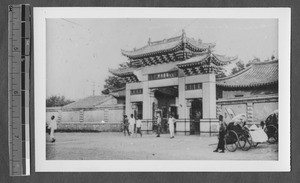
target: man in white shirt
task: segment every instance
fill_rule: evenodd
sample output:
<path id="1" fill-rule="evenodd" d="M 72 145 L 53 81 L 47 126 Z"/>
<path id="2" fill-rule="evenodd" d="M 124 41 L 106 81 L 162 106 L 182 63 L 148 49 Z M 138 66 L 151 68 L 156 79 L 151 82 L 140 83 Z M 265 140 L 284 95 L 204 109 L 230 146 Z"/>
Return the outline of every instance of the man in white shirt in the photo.
<path id="1" fill-rule="evenodd" d="M 160 113 L 157 113 L 157 136 L 155 137 L 160 137 L 161 126 L 161 122 L 162 120 L 160 116 Z"/>
<path id="2" fill-rule="evenodd" d="M 129 120 L 129 130 L 131 134 L 134 134 L 134 126 L 136 122 L 134 117 L 132 113 L 131 116 Z"/>
<path id="3" fill-rule="evenodd" d="M 168 122 L 170 134 L 170 137 L 171 139 L 174 138 L 174 127 L 175 119 L 171 113 L 169 116 Z"/>
<path id="4" fill-rule="evenodd" d="M 57 123 L 55 119 L 55 116 L 52 116 L 51 119 L 50 123 L 48 127 L 50 130 L 50 136 L 52 144 L 54 141 L 55 143 L 55 139 L 56 140 L 54 136 L 54 132 L 57 128 Z"/>

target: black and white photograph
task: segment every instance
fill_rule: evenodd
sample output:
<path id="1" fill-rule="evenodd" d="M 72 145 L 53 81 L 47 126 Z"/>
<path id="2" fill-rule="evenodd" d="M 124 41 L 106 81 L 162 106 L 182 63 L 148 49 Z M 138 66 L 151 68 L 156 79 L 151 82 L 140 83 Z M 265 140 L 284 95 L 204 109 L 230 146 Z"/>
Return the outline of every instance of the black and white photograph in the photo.
<path id="1" fill-rule="evenodd" d="M 175 171 L 187 170 L 194 171 L 226 170 L 239 171 L 289 170 L 289 81 L 289 68 L 290 64 L 289 47 L 289 23 L 281 20 L 289 20 L 288 13 L 283 9 L 227 9 L 223 11 L 214 9 L 155 9 L 112 10 L 92 8 L 88 9 L 58 9 L 36 8 L 36 16 L 44 13 L 43 17 L 34 20 L 42 22 L 39 26 L 35 24 L 35 46 L 38 47 L 35 55 L 36 89 L 35 106 L 40 112 L 36 112 L 36 163 L 37 171 L 126 171 L 162 171 L 166 170 Z M 213 16 L 209 12 L 219 13 Z M 258 162 L 263 166 L 257 167 Z"/>

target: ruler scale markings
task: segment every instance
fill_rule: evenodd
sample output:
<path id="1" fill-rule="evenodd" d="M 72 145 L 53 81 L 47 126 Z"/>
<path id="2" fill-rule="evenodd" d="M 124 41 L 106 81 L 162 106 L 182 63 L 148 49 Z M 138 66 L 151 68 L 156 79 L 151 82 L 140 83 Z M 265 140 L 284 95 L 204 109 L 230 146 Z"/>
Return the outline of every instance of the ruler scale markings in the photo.
<path id="1" fill-rule="evenodd" d="M 25 72 L 25 58 L 26 57 L 22 56 L 21 61 L 21 72 Z"/>
<path id="2" fill-rule="evenodd" d="M 9 77 L 8 92 L 9 126 L 9 148 L 10 176 L 21 176 L 30 174 L 30 168 L 29 133 L 29 78 L 30 56 L 30 5 L 10 5 L 8 11 L 8 29 L 9 27 L 8 36 L 8 71 Z"/>

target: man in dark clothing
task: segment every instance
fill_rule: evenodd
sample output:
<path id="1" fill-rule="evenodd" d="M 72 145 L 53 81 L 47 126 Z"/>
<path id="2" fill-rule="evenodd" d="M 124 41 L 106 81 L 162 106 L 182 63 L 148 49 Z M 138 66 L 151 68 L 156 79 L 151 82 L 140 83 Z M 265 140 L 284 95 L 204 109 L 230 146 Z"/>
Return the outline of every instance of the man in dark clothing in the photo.
<path id="1" fill-rule="evenodd" d="M 123 120 L 124 128 L 124 134 L 126 137 L 126 130 L 127 132 L 130 137 L 129 126 L 129 122 L 127 116 L 128 115 L 124 115 L 124 122 Z"/>
<path id="2" fill-rule="evenodd" d="M 218 150 L 221 150 L 220 153 L 224 153 L 225 147 L 225 138 L 224 140 L 226 133 L 226 124 L 223 120 L 223 116 L 221 114 L 219 117 L 220 124 L 219 133 L 219 138 L 218 145 L 216 150 L 214 150 L 214 152 L 218 152 Z"/>
<path id="3" fill-rule="evenodd" d="M 155 137 L 160 137 L 161 125 L 161 120 L 162 120 L 160 116 L 160 113 L 157 113 L 157 136 Z"/>

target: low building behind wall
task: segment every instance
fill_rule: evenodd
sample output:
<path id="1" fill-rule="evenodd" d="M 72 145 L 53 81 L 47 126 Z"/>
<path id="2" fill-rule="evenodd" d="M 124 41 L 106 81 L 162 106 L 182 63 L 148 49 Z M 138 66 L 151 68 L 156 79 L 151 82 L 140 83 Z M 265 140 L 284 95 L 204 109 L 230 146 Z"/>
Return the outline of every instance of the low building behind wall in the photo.
<path id="1" fill-rule="evenodd" d="M 123 97 L 120 98 L 109 95 L 104 95 L 100 96 L 93 96 L 82 99 L 76 102 L 70 104 L 63 107 L 47 107 L 46 112 L 46 122 L 49 122 L 52 115 L 56 116 L 57 121 L 58 125 L 58 131 L 79 131 L 83 132 L 87 131 L 89 132 L 96 131 L 94 132 L 115 131 L 122 131 L 122 125 L 125 106 Z"/>
<path id="2" fill-rule="evenodd" d="M 167 121 L 170 114 L 174 114 L 176 121 L 175 133 L 188 135 L 192 134 L 213 135 L 218 133 L 218 115 L 224 115 L 226 123 L 230 121 L 233 115 L 246 114 L 248 123 L 258 123 L 265 120 L 270 113 L 278 108 L 278 60 L 254 64 L 235 74 L 224 78 L 216 78 L 220 69 L 225 65 L 236 59 L 236 57 L 227 57 L 213 53 L 212 48 L 216 45 L 209 43 L 203 43 L 199 40 L 188 38 L 183 31 L 181 36 L 171 38 L 153 42 L 149 40 L 147 46 L 131 51 L 121 51 L 130 61 L 131 66 L 109 71 L 113 74 L 126 82 L 126 87 L 117 92 L 105 95 L 89 97 L 60 108 L 47 108 L 47 120 L 53 114 L 58 115 L 59 129 L 64 130 L 78 131 L 82 130 L 91 131 L 121 131 L 124 113 L 128 116 L 133 115 L 143 120 L 142 130 L 147 132 L 154 131 L 156 117 L 158 113 L 162 118 L 162 131 L 167 132 Z"/>
<path id="3" fill-rule="evenodd" d="M 223 115 L 226 122 L 230 122 L 232 114 L 234 115 L 241 114 L 245 114 L 247 118 L 247 122 L 251 124 L 258 124 L 262 121 L 265 121 L 268 116 L 274 111 L 278 109 L 278 60 L 264 62 L 258 63 L 254 63 L 250 66 L 239 72 L 231 76 L 226 77 L 217 79 L 217 115 Z"/>

